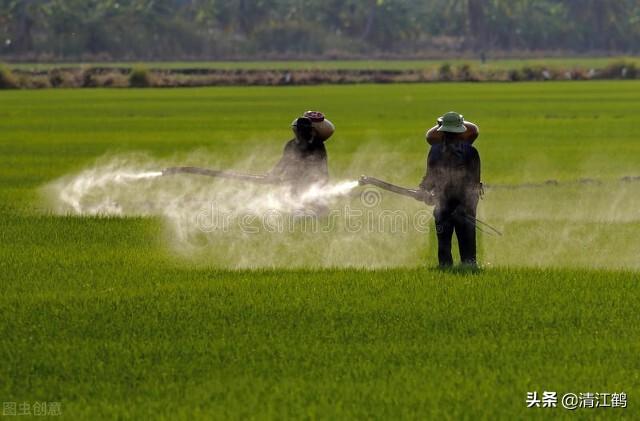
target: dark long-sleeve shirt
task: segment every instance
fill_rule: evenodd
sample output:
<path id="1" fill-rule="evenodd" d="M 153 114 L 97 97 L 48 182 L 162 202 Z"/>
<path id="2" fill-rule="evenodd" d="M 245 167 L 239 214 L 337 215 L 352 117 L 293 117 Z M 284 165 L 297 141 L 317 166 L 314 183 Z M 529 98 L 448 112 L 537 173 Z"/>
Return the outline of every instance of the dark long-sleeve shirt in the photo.
<path id="1" fill-rule="evenodd" d="M 323 184 L 329 181 L 327 154 L 326 149 L 323 142 L 318 141 L 307 144 L 299 142 L 294 139 L 286 143 L 281 159 L 271 171 L 270 176 L 278 177 L 284 182 L 298 188 L 304 188 L 316 184 Z"/>
<path id="2" fill-rule="evenodd" d="M 481 163 L 478 151 L 467 142 L 437 143 L 430 148 L 427 160 L 427 171 L 420 185 L 421 188 L 434 193 L 436 202 L 455 200 L 465 202 L 479 193 L 481 176 Z"/>

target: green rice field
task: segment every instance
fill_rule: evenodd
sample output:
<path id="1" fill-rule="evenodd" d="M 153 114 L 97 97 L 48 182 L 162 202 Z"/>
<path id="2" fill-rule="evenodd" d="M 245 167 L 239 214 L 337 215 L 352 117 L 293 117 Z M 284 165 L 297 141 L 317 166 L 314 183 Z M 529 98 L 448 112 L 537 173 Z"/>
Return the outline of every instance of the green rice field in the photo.
<path id="1" fill-rule="evenodd" d="M 419 419 L 638 418 L 640 397 L 640 259 L 640 116 L 640 81 L 584 82 L 365 85 L 290 87 L 231 87 L 180 89 L 108 89 L 0 91 L 0 361 L 0 401 L 17 403 L 58 402 L 64 419 Z M 193 165 L 262 173 L 274 165 L 291 134 L 290 121 L 307 109 L 321 109 L 338 128 L 327 144 L 331 177 L 336 183 L 356 180 L 362 173 L 414 188 L 422 179 L 428 147 L 423 135 L 442 113 L 455 109 L 480 126 L 479 148 L 486 191 L 477 215 L 503 234 L 479 233 L 480 271 L 438 270 L 432 220 L 424 230 L 363 226 L 351 231 L 343 221 L 322 232 L 304 231 L 297 222 L 292 232 L 196 230 L 191 202 L 235 201 L 250 195 L 263 198 L 260 187 L 184 176 L 110 184 L 94 180 L 118 170 L 158 171 L 171 165 Z M 360 209 L 379 221 L 383 210 L 399 211 L 411 220 L 431 210 L 414 200 L 376 191 L 375 206 L 364 202 L 364 189 L 359 187 L 330 204 L 335 210 Z M 627 408 L 563 408 L 559 400 L 565 393 L 627 393 Z M 557 391 L 557 408 L 527 408 L 527 392 Z M 90 176 L 98 186 L 75 202 L 70 199 Z M 368 62 L 371 67 L 401 66 L 392 62 Z"/>

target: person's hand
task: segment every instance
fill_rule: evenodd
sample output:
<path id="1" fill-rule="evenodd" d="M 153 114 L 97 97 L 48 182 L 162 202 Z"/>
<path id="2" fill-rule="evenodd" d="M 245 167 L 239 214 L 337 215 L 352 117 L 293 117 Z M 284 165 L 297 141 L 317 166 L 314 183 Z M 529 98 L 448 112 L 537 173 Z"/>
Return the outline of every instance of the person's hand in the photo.
<path id="1" fill-rule="evenodd" d="M 424 189 L 420 189 L 417 194 L 415 198 L 416 200 L 421 201 L 430 206 L 433 206 L 435 203 L 435 194 L 431 191 L 426 190 Z"/>

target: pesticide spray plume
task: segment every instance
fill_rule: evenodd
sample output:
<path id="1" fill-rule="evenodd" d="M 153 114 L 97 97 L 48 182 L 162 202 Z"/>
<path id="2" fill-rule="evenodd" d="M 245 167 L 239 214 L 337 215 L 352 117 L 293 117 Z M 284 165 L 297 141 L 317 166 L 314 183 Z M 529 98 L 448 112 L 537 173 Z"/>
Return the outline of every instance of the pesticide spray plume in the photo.
<path id="1" fill-rule="evenodd" d="M 253 232 L 253 226 L 241 230 L 234 223 L 245 220 L 266 220 L 275 214 L 298 228 L 301 218 L 295 215 L 304 215 L 314 211 L 325 213 L 340 205 L 341 199 L 351 200 L 350 194 L 359 186 L 357 181 L 349 180 L 320 185 L 314 185 L 294 195 L 291 189 L 263 176 L 240 172 L 214 170 L 198 167 L 172 167 L 165 161 L 138 154 L 102 157 L 96 164 L 75 174 L 62 177 L 43 187 L 43 193 L 51 209 L 57 214 L 83 216 L 152 217 L 161 219 L 166 233 L 165 240 L 173 251 L 183 257 L 204 263 L 235 268 L 281 266 L 307 266 L 311 261 L 320 266 L 361 265 L 361 260 L 352 252 L 353 259 L 346 263 L 343 258 L 347 253 L 332 254 L 338 249 L 329 244 L 337 239 L 328 233 L 319 242 L 313 233 L 279 232 L 275 233 Z M 307 255 L 293 260 L 280 252 L 299 248 L 309 251 Z M 229 219 L 229 226 L 212 227 L 212 218 Z M 254 165 L 240 162 L 236 166 Z M 211 162 L 207 167 L 221 165 Z M 180 157 L 171 160 L 187 159 Z"/>
<path id="2" fill-rule="evenodd" d="M 224 196 L 233 191 L 234 199 L 244 198 L 248 200 L 236 201 L 235 206 L 258 211 L 261 207 L 260 202 L 266 200 L 270 209 L 283 211 L 297 209 L 312 202 L 327 201 L 345 195 L 358 186 L 358 181 L 347 181 L 323 185 L 315 184 L 295 195 L 277 179 L 264 175 L 251 174 L 194 167 L 169 167 L 161 171 L 137 170 L 126 161 L 116 159 L 108 164 L 83 171 L 72 177 L 64 177 L 48 186 L 46 190 L 57 195 L 56 210 L 61 213 L 70 213 L 80 215 L 127 216 L 153 214 L 148 212 L 149 206 L 138 209 L 135 205 L 143 202 L 147 205 L 155 204 L 172 207 L 178 201 L 185 203 L 182 199 L 186 196 L 204 201 L 220 195 Z M 242 181 L 248 182 L 233 187 L 215 179 Z M 199 175 L 207 177 L 205 182 L 192 178 L 170 177 L 179 175 Z M 147 163 L 140 163 L 143 168 L 150 165 Z M 222 205 L 231 208 L 229 202 Z M 176 191 L 176 186 L 180 186 L 180 192 Z M 174 178 L 169 182 L 164 182 L 170 178 Z M 113 208 L 117 204 L 122 208 Z M 132 202 L 133 198 L 140 199 Z"/>
<path id="3" fill-rule="evenodd" d="M 252 182 L 247 180 L 206 176 L 171 169 L 177 162 L 189 162 L 204 168 L 264 169 L 265 155 L 257 152 L 245 160 L 236 162 L 218 162 L 208 150 L 162 159 L 138 154 L 103 157 L 87 169 L 60 178 L 43 187 L 49 207 L 55 214 L 86 216 L 150 217 L 161 221 L 164 228 L 164 244 L 181 259 L 207 266 L 234 268 L 352 267 L 369 268 L 404 267 L 435 263 L 436 241 L 430 207 L 417 200 L 408 200 L 398 194 L 381 194 L 376 185 L 348 179 L 323 186 L 315 185 L 297 195 L 279 184 Z M 622 180 L 603 181 L 596 183 L 546 184 L 530 188 L 488 188 L 478 210 L 478 246 L 481 262 L 491 266 L 526 267 L 561 267 L 638 269 L 640 222 L 640 183 Z M 387 175 L 393 168 L 394 179 L 404 180 L 418 179 L 422 168 L 407 166 L 398 167 L 393 151 L 382 154 L 375 143 L 363 145 L 355 152 L 351 163 L 341 163 L 336 172 L 340 174 L 359 174 L 365 171 Z M 318 222 L 333 221 L 332 217 L 321 217 L 314 220 L 298 216 L 298 211 L 324 206 L 326 212 L 343 211 L 349 207 L 359 210 L 363 223 L 355 229 L 340 218 L 325 231 L 306 229 Z M 393 218 L 393 212 L 424 216 L 427 231 L 378 229 L 378 224 Z M 277 226 L 291 224 L 293 230 L 266 230 L 259 224 L 273 216 L 294 215 Z M 228 227 L 215 225 L 217 214 L 229 216 L 232 222 Z M 233 222 L 246 219 L 252 221 L 246 229 L 239 229 Z M 370 193 L 375 200 L 373 204 L 366 202 L 364 195 Z M 252 173 L 222 171 L 226 174 L 256 175 Z M 585 168 L 584 175 L 594 174 L 593 168 Z M 374 216 L 373 223 L 365 218 L 370 214 Z"/>

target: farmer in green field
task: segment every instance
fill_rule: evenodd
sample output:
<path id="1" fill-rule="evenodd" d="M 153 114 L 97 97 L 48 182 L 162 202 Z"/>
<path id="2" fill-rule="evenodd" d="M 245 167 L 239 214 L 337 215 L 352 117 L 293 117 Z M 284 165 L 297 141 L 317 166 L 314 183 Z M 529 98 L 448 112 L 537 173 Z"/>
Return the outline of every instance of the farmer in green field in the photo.
<path id="1" fill-rule="evenodd" d="M 327 159 L 327 153 L 324 143 L 335 132 L 335 127 L 321 112 L 313 111 L 308 111 L 292 122 L 292 129 L 295 137 L 286 143 L 282 157 L 275 167 L 270 171 L 269 176 L 278 178 L 285 184 L 291 185 L 294 193 L 299 193 L 314 185 L 322 185 L 328 183 L 329 179 Z"/>
<path id="2" fill-rule="evenodd" d="M 438 243 L 438 258 L 440 267 L 450 267 L 453 263 L 451 250 L 453 233 L 455 232 L 458 240 L 460 257 L 463 265 L 476 267 L 476 209 L 482 190 L 480 178 L 480 157 L 478 152 L 472 145 L 479 133 L 478 128 L 475 124 L 464 121 L 463 116 L 455 112 L 448 112 L 438 119 L 438 124 L 427 132 L 427 141 L 431 146 L 427 160 L 427 172 L 420 185 L 427 203 L 435 206 L 434 213 Z"/>

